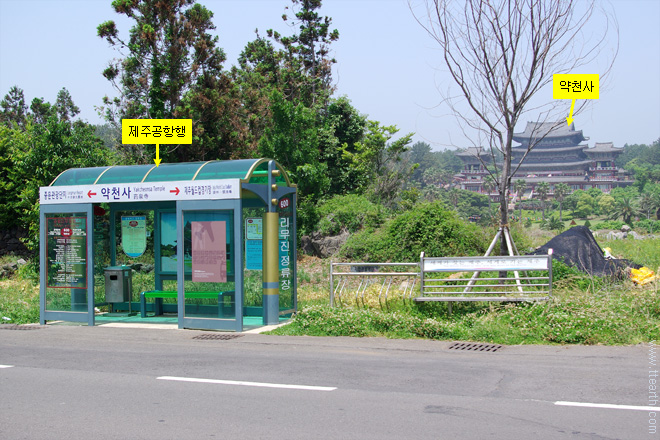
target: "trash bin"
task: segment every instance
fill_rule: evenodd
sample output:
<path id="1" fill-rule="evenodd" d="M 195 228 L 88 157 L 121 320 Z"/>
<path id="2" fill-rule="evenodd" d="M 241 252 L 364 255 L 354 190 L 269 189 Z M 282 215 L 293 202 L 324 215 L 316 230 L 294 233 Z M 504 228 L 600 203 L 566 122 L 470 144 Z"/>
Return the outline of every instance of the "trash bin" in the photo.
<path id="1" fill-rule="evenodd" d="M 105 277 L 105 298 L 107 303 L 114 303 L 129 302 L 129 312 L 131 308 L 132 278 L 132 270 L 130 266 L 111 266 L 104 269 Z"/>

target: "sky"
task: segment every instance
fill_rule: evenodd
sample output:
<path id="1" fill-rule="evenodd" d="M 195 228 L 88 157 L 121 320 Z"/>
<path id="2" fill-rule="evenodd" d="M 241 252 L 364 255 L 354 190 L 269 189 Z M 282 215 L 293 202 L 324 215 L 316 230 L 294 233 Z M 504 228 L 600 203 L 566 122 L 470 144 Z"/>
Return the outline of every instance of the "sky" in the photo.
<path id="1" fill-rule="evenodd" d="M 339 31 L 340 39 L 331 45 L 332 55 L 337 61 L 333 73 L 337 96 L 347 96 L 359 112 L 384 125 L 397 125 L 401 134 L 414 133 L 413 142 L 425 141 L 435 150 L 471 146 L 442 100 L 441 90 L 451 88 L 451 81 L 443 68 L 438 46 L 414 18 L 407 0 L 325 0 L 320 13 L 332 18 L 332 27 Z M 126 36 L 131 23 L 112 11 L 111 0 L 0 0 L 0 97 L 4 96 L 14 84 L 23 89 L 28 103 L 36 96 L 54 103 L 58 91 L 66 86 L 81 111 L 80 118 L 94 124 L 104 123 L 95 110 L 104 95 L 115 97 L 117 93 L 101 74 L 109 61 L 121 55 L 95 34 L 97 26 L 107 20 L 115 20 L 122 35 Z M 617 148 L 627 144 L 650 144 L 660 137 L 660 0 L 599 0 L 615 16 L 619 27 L 619 52 L 606 88 L 602 86 L 599 99 L 591 103 L 589 110 L 577 116 L 574 123 L 577 130 L 582 130 L 590 147 L 596 142 L 613 142 Z M 256 28 L 263 35 L 272 28 L 287 36 L 295 32 L 280 19 L 291 0 L 200 0 L 213 14 L 220 46 L 228 56 L 224 67 L 230 69 L 247 43 L 254 40 Z M 552 100 L 551 91 L 546 89 L 538 99 Z M 595 21 L 587 32 L 598 33 L 600 24 Z M 422 0 L 412 0 L 414 9 L 418 11 Z M 516 131 L 524 131 L 526 120 L 516 126 Z M 614 42 L 610 41 L 606 53 L 614 48 Z M 531 113 L 528 120 L 537 118 Z"/>

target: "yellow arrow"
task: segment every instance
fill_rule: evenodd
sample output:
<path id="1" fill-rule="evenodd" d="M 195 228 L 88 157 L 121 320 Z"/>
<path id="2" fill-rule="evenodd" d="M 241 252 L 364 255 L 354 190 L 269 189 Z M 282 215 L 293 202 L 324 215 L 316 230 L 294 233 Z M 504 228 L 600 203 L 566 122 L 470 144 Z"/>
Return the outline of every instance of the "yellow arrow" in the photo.
<path id="1" fill-rule="evenodd" d="M 161 161 L 161 159 L 159 157 L 159 144 L 156 144 L 156 158 L 154 160 L 155 163 L 157 167 L 158 167 Z"/>
<path id="2" fill-rule="evenodd" d="M 572 99 L 572 102 L 570 110 L 569 115 L 566 119 L 569 126 L 570 126 L 573 121 L 574 118 L 572 117 L 574 109 L 574 107 L 576 99 Z"/>

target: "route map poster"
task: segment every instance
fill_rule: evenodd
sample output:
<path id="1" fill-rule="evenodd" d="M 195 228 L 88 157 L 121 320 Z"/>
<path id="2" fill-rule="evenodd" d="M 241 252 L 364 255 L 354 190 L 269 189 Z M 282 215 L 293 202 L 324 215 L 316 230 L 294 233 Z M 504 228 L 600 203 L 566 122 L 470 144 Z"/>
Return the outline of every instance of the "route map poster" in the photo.
<path id="1" fill-rule="evenodd" d="M 87 217 L 47 217 L 46 221 L 47 237 L 46 247 L 47 263 L 47 288 L 70 288 L 87 289 L 87 260 L 86 256 L 87 246 Z"/>

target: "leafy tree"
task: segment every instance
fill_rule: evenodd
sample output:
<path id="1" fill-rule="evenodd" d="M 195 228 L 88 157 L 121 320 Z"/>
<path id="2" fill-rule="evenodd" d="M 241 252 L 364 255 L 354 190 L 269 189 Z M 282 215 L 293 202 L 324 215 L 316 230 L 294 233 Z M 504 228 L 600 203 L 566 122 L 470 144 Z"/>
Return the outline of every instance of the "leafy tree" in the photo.
<path id="1" fill-rule="evenodd" d="M 632 219 L 638 209 L 634 199 L 627 194 L 625 194 L 620 197 L 616 199 L 615 205 L 613 210 L 610 215 L 610 219 L 615 220 L 622 216 L 624 222 L 629 225 L 632 225 Z"/>
<path id="2" fill-rule="evenodd" d="M 537 184 L 535 190 L 538 196 L 541 201 L 542 211 L 542 218 L 545 222 L 545 212 L 546 206 L 545 201 L 546 201 L 550 191 L 550 186 L 548 182 L 541 182 Z"/>
<path id="3" fill-rule="evenodd" d="M 570 187 L 566 184 L 562 182 L 555 185 L 554 190 L 554 195 L 555 199 L 559 202 L 559 221 L 563 221 L 562 211 L 564 199 L 571 191 Z"/>
<path id="4" fill-rule="evenodd" d="M 646 191 L 640 197 L 638 201 L 639 207 L 639 213 L 647 218 L 647 220 L 650 219 L 651 215 L 656 213 L 656 211 L 660 209 L 660 192 L 656 192 Z"/>
<path id="5" fill-rule="evenodd" d="M 361 114 L 354 108 L 346 96 L 331 100 L 324 115 L 324 126 L 322 130 L 324 136 L 319 147 L 321 151 L 321 160 L 327 163 L 329 177 L 332 183 L 329 194 L 343 194 L 353 192 L 357 189 L 355 182 L 361 179 L 352 165 L 351 155 L 356 154 L 359 143 L 363 141 L 367 126 L 367 117 Z"/>
<path id="6" fill-rule="evenodd" d="M 79 114 L 80 110 L 75 104 L 69 92 L 66 88 L 62 88 L 58 93 L 55 105 L 48 102 L 43 98 L 34 98 L 31 103 L 29 115 L 33 123 L 40 124 L 46 124 L 49 118 L 54 117 L 63 122 L 72 122 L 73 118 Z"/>
<path id="7" fill-rule="evenodd" d="M 320 161 L 319 144 L 319 132 L 316 128 L 316 113 L 301 103 L 295 104 L 285 99 L 281 91 L 273 90 L 271 98 L 272 125 L 266 128 L 264 135 L 259 144 L 259 151 L 262 156 L 275 158 L 289 171 L 294 181 L 298 182 L 300 194 L 302 198 L 301 203 L 308 197 L 315 201 L 327 193 L 330 183 L 328 176 L 327 163 Z"/>
<path id="8" fill-rule="evenodd" d="M 527 185 L 526 181 L 522 179 L 519 179 L 514 182 L 514 191 L 518 197 L 519 212 L 519 216 L 522 221 L 522 198 L 526 189 Z"/>
<path id="9" fill-rule="evenodd" d="M 38 241 L 39 205 L 35 203 L 39 198 L 39 187 L 48 185 L 63 171 L 70 168 L 80 168 L 107 165 L 110 161 L 110 153 L 103 145 L 102 141 L 94 135 L 94 127 L 82 122 L 73 123 L 58 120 L 57 116 L 52 116 L 43 124 L 34 124 L 28 121 L 23 131 L 15 129 L 0 134 L 2 143 L 7 142 L 10 146 L 11 165 L 5 185 L 8 192 L 12 197 L 5 201 L 5 208 L 9 214 L 4 220 L 5 227 L 19 226 L 30 230 L 30 236 L 27 245 L 33 251 L 37 251 Z"/>
<path id="10" fill-rule="evenodd" d="M 580 192 L 576 207 L 573 214 L 579 218 L 586 218 L 594 213 L 594 200 L 592 196 L 585 192 Z"/>
<path id="11" fill-rule="evenodd" d="M 307 107 L 312 107 L 318 104 L 322 107 L 326 106 L 332 93 L 331 76 L 331 67 L 336 61 L 329 57 L 329 47 L 331 43 L 339 38 L 339 32 L 330 28 L 332 20 L 328 17 L 319 16 L 318 11 L 322 5 L 322 0 L 292 0 L 293 5 L 297 10 L 294 14 L 295 19 L 285 14 L 282 18 L 286 21 L 292 18 L 294 27 L 298 25 L 299 33 L 291 36 L 283 36 L 271 30 L 267 31 L 268 36 L 281 44 L 284 49 L 285 74 L 283 78 L 285 82 L 285 94 L 289 100 L 302 101 Z"/>
<path id="12" fill-rule="evenodd" d="M 488 198 L 489 204 L 488 202 L 489 213 L 491 217 L 493 216 L 492 209 L 492 202 L 490 196 L 493 192 L 497 190 L 498 184 L 493 175 L 487 175 L 484 180 L 482 186 Z"/>
<path id="13" fill-rule="evenodd" d="M 561 233 L 565 228 L 565 226 L 563 222 L 553 215 L 552 214 L 546 222 L 545 219 L 542 223 L 542 227 L 545 229 L 554 231 L 557 233 Z"/>
<path id="14" fill-rule="evenodd" d="M 56 111 L 54 107 L 48 102 L 43 98 L 34 98 L 31 103 L 30 108 L 30 115 L 33 122 L 37 124 L 45 124 L 50 117 L 56 116 Z"/>
<path id="15" fill-rule="evenodd" d="M 13 123 L 17 124 L 19 127 L 23 127 L 25 124 L 27 114 L 27 107 L 25 103 L 24 91 L 17 86 L 12 86 L 7 94 L 0 103 L 0 107 L 2 110 L 0 113 L 0 122 L 9 125 Z"/>
<path id="16" fill-rule="evenodd" d="M 128 16 L 134 23 L 127 40 L 121 37 L 114 21 L 110 20 L 99 25 L 97 29 L 98 36 L 105 39 L 112 47 L 127 55 L 123 58 L 110 63 L 102 74 L 115 86 L 120 95 L 116 98 L 104 97 L 102 109 L 108 121 L 118 126 L 122 118 L 176 118 L 189 116 L 198 117 L 193 123 L 196 138 L 210 128 L 204 125 L 209 120 L 203 118 L 204 108 L 196 108 L 195 103 L 207 104 L 213 92 L 206 90 L 210 88 L 220 94 L 224 94 L 226 84 L 219 80 L 222 64 L 225 60 L 225 54 L 217 45 L 218 38 L 209 34 L 215 27 L 212 22 L 213 13 L 193 0 L 114 0 L 112 5 L 116 13 Z M 143 147 L 126 148 L 126 153 L 132 160 L 148 162 L 154 155 L 155 146 Z M 180 159 L 187 156 L 178 146 L 167 146 L 163 151 L 163 159 Z M 190 93 L 187 104 L 189 108 L 179 113 L 185 96 Z"/>
<path id="17" fill-rule="evenodd" d="M 58 116 L 60 121 L 71 121 L 74 117 L 80 113 L 80 109 L 75 105 L 69 92 L 66 88 L 62 88 L 58 93 L 54 107 L 55 111 Z"/>
<path id="18" fill-rule="evenodd" d="M 355 185 L 362 191 L 369 191 L 375 201 L 389 207 L 393 205 L 400 189 L 402 188 L 413 169 L 406 167 L 399 166 L 402 161 L 402 156 L 407 150 L 413 134 L 407 134 L 396 140 L 390 142 L 391 138 L 399 131 L 395 126 L 382 126 L 376 121 L 367 121 L 367 128 L 363 140 L 356 143 L 356 153 L 346 152 L 347 157 L 351 159 L 356 178 Z"/>
<path id="19" fill-rule="evenodd" d="M 598 202 L 599 208 L 601 213 L 608 213 L 612 212 L 615 206 L 615 199 L 611 196 L 612 195 L 606 194 L 600 198 Z"/>

